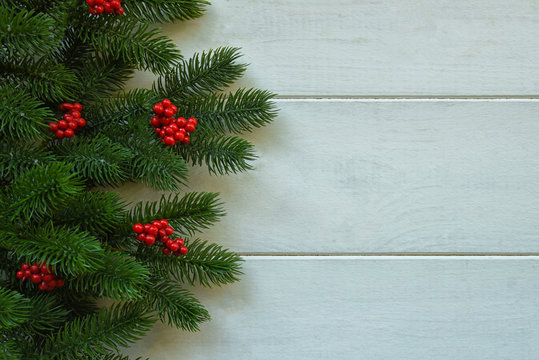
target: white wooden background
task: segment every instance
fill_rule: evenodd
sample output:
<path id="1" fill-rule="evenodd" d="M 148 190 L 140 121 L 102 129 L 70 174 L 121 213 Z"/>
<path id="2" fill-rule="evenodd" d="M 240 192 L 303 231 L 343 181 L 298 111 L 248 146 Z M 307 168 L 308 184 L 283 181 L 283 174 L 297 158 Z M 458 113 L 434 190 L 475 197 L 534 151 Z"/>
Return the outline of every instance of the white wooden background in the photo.
<path id="1" fill-rule="evenodd" d="M 204 325 L 200 333 L 187 333 L 161 326 L 126 353 L 161 359 L 460 359 L 539 359 L 539 80 L 539 2 L 535 0 L 428 1 L 414 0 L 215 0 L 202 19 L 165 27 L 186 55 L 223 45 L 242 46 L 246 61 L 252 64 L 240 86 L 266 87 L 281 95 L 277 102 L 282 111 L 273 125 L 250 134 L 260 156 L 255 171 L 230 177 L 209 177 L 203 169 L 193 169 L 191 189 L 221 192 L 229 215 L 205 236 L 246 256 L 244 281 L 224 288 L 195 290 L 213 315 L 213 321 Z M 158 194 L 135 184 L 121 189 L 127 200 L 156 199 Z M 144 87 L 151 80 L 142 73 L 131 85 Z"/>

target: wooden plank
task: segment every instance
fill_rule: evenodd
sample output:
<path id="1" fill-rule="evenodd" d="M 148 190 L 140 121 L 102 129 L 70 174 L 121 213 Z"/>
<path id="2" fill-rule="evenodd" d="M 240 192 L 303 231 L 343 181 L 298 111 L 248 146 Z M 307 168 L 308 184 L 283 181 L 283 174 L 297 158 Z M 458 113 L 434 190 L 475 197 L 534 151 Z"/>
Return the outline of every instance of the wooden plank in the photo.
<path id="1" fill-rule="evenodd" d="M 245 277 L 240 283 L 225 287 L 197 292 L 212 314 L 213 320 L 196 333 L 187 333 L 159 325 L 147 338 L 128 352 L 133 355 L 140 355 L 162 360 L 185 359 L 279 359 L 283 360 L 318 359 L 377 359 L 381 360 L 454 359 L 492 360 L 503 359 L 536 360 L 539 352 L 539 294 L 539 257 L 347 257 L 248 257 L 245 266 Z"/>
<path id="2" fill-rule="evenodd" d="M 309 101 L 279 101 L 282 113 L 272 126 L 256 131 L 248 137 L 257 147 L 260 157 L 253 172 L 229 176 L 209 176 L 205 170 L 195 168 L 191 177 L 192 190 L 220 191 L 230 215 L 203 236 L 241 252 L 312 252 L 316 253 L 397 252 L 539 252 L 539 101 L 495 101 L 389 100 Z M 157 193 L 137 185 L 122 188 L 123 197 L 131 201 L 157 199 Z"/>
<path id="3" fill-rule="evenodd" d="M 282 95 L 457 95 L 538 94 L 539 86 L 539 43 L 535 40 L 539 29 L 539 7 L 537 1 L 523 0 L 483 0 L 479 1 L 451 0 L 429 1 L 405 0 L 382 0 L 364 1 L 342 0 L 299 0 L 291 1 L 215 0 L 204 17 L 195 21 L 165 26 L 166 33 L 171 36 L 187 57 L 194 52 L 225 45 L 240 46 L 246 55 L 245 60 L 252 64 L 242 85 L 268 88 Z M 151 77 L 146 75 L 131 84 L 144 85 L 150 83 Z"/>

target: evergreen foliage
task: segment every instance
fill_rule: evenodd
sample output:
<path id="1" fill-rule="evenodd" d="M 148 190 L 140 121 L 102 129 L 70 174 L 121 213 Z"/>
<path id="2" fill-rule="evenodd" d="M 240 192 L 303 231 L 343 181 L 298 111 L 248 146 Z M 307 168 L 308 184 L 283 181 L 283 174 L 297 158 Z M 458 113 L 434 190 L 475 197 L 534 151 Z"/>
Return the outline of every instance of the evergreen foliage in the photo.
<path id="1" fill-rule="evenodd" d="M 144 335 L 157 320 L 186 331 L 196 331 L 211 315 L 186 287 L 194 285 L 213 286 L 239 281 L 242 260 L 236 253 L 197 238 L 201 232 L 218 222 L 225 213 L 217 193 L 182 192 L 188 180 L 189 164 L 205 166 L 211 174 L 228 174 L 251 169 L 256 156 L 253 146 L 240 135 L 269 124 L 276 115 L 272 92 L 258 89 L 241 89 L 226 93 L 227 88 L 244 74 L 247 65 L 241 62 L 239 48 L 224 47 L 199 53 L 185 60 L 176 46 L 156 25 L 200 17 L 209 3 L 204 0 L 123 0 L 124 15 L 90 15 L 84 0 L 0 0 L 0 323 L 0 359 L 98 359 L 119 360 L 128 359 L 119 351 Z M 177 116 L 196 117 L 198 124 L 189 144 L 165 147 L 156 136 L 150 124 L 153 103 L 169 98 L 179 109 Z M 135 239 L 131 225 L 166 218 L 182 238 L 190 251 L 182 256 L 164 256 L 158 247 L 147 247 Z M 59 104 L 81 102 L 87 125 L 72 138 L 56 139 L 47 126 L 61 116 Z M 28 279 L 23 283 L 16 275 L 23 263 L 40 264 L 44 262 L 64 281 L 64 286 L 50 291 L 42 291 Z M 170 192 L 157 201 L 127 204 L 112 190 L 127 182 L 141 182 L 155 189 Z M 125 85 L 136 69 L 154 72 L 156 79 L 151 89 L 125 89 Z M 106 307 L 102 299 L 108 299 L 114 303 Z"/>

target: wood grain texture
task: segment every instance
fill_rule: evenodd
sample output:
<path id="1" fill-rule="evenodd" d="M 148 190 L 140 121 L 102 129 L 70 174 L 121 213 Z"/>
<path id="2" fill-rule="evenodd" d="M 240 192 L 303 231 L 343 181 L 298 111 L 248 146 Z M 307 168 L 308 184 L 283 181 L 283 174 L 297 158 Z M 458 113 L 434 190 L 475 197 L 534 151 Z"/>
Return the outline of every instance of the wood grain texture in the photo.
<path id="1" fill-rule="evenodd" d="M 539 94 L 539 79 L 536 75 L 539 70 L 539 43 L 535 40 L 539 25 L 539 3 L 532 0 L 486 0 L 476 1 L 454 0 L 429 1 L 407 0 L 379 0 L 367 1 L 345 0 L 296 0 L 292 1 L 214 0 L 205 16 L 195 21 L 166 26 L 166 33 L 172 37 L 187 57 L 194 52 L 225 45 L 242 46 L 246 62 L 251 63 L 247 78 L 241 85 L 269 88 L 281 95 L 455 95 Z M 132 84 L 146 86 L 151 82 L 151 76 L 138 76 Z"/>
<path id="2" fill-rule="evenodd" d="M 506 359 L 535 360 L 539 351 L 539 292 L 539 257 L 506 258 L 502 257 L 469 258 L 465 257 L 270 257 L 255 258 L 247 257 L 244 279 L 238 284 L 198 293 L 213 315 L 213 320 L 198 333 L 187 333 L 161 326 L 152 331 L 144 343 L 140 343 L 127 352 L 162 360 L 191 359 L 264 359 L 299 360 L 325 359 L 414 360 L 422 359 L 481 360 L 498 360 Z"/>
<path id="3" fill-rule="evenodd" d="M 539 147 L 536 142 L 539 137 L 539 101 L 344 100 L 340 101 L 290 101 L 279 101 L 281 115 L 273 125 L 249 135 L 261 155 L 253 172 L 223 177 L 210 177 L 204 169 L 193 169 L 191 180 L 192 190 L 221 192 L 229 215 L 203 237 L 241 252 L 297 253 L 380 252 L 384 253 L 479 252 L 539 252 Z M 131 185 L 120 190 L 129 201 L 157 199 L 156 193 L 139 185 Z"/>

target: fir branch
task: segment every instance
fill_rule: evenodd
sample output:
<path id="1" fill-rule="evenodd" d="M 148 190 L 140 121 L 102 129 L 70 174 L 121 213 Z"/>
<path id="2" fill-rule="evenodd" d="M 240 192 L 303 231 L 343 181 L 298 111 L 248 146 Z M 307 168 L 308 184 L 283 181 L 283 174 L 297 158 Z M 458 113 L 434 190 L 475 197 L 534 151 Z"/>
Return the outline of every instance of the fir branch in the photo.
<path id="1" fill-rule="evenodd" d="M 95 236 L 102 237 L 118 229 L 125 221 L 127 213 L 125 210 L 125 204 L 117 193 L 100 191 L 84 192 L 80 197 L 75 198 L 54 214 L 53 217 L 55 224 L 77 226 L 82 230 L 86 231 Z"/>
<path id="2" fill-rule="evenodd" d="M 26 333 L 32 333 L 40 335 L 46 332 L 54 330 L 61 326 L 67 319 L 70 312 L 62 306 L 64 304 L 59 304 L 56 298 L 45 294 L 39 294 L 31 297 L 31 308 L 30 317 L 31 321 L 26 322 L 23 327 Z"/>
<path id="3" fill-rule="evenodd" d="M 87 179 L 98 185 L 116 185 L 127 179 L 129 175 L 124 169 L 131 159 L 132 155 L 128 149 L 118 143 L 113 142 L 105 136 L 97 136 L 92 138 L 84 137 L 78 137 L 72 141 L 64 141 L 55 148 L 60 160 L 73 165 L 73 171 Z"/>
<path id="4" fill-rule="evenodd" d="M 22 344 L 12 339 L 6 338 L 6 335 L 0 333 L 0 359 L 5 360 L 21 360 L 22 356 L 21 347 Z"/>
<path id="5" fill-rule="evenodd" d="M 50 61 L 38 60 L 34 60 L 30 58 L 25 58 L 15 62 L 9 62 L 4 59 L 0 62 L 0 81 L 6 86 L 11 88 L 24 89 L 35 97 L 46 101 L 57 102 L 73 99 L 78 83 L 75 74 L 69 69 L 62 64 L 55 64 Z"/>
<path id="6" fill-rule="evenodd" d="M 121 19 L 113 19 L 109 17 L 100 17 L 96 18 L 88 18 L 78 30 L 78 35 L 83 41 L 91 43 L 94 48 L 105 55 L 113 59 L 117 59 L 127 63 L 135 63 L 140 70 L 149 70 L 153 72 L 162 74 L 168 72 L 172 66 L 176 65 L 176 61 L 180 58 L 180 53 L 170 38 L 161 35 L 161 29 L 154 27 L 150 28 L 150 24 L 140 24 L 139 20 L 125 17 Z"/>
<path id="7" fill-rule="evenodd" d="M 12 58 L 19 57 L 33 56 L 46 53 L 58 46 L 60 38 L 56 35 L 62 30 L 54 20 L 53 18 L 43 13 L 36 12 L 33 10 L 27 10 L 19 8 L 9 8 L 0 2 L 0 56 Z"/>
<path id="8" fill-rule="evenodd" d="M 180 194 L 172 195 L 163 195 L 159 201 L 151 202 L 138 202 L 129 212 L 127 224 L 133 224 L 139 222 L 146 223 L 163 218 L 167 219 L 173 227 L 182 233 L 191 235 L 198 231 L 208 228 L 220 220 L 225 214 L 222 204 L 218 197 L 219 193 L 198 193 L 192 192 L 181 196 Z"/>
<path id="9" fill-rule="evenodd" d="M 33 261 L 45 261 L 55 269 L 57 273 L 75 275 L 85 273 L 102 267 L 105 254 L 96 238 L 92 236 L 87 232 L 76 229 L 63 226 L 61 227 L 54 227 L 51 223 L 30 228 L 26 228 L 23 234 L 16 235 L 12 235 L 7 242 L 10 246 L 12 251 L 21 256 Z"/>
<path id="10" fill-rule="evenodd" d="M 53 112 L 42 103 L 25 92 L 21 90 L 16 90 L 7 86 L 0 88 L 0 98 L 2 105 L 0 108 L 0 136 L 17 140 L 22 139 L 29 141 L 34 141 L 43 139 L 43 131 L 46 127 L 47 122 L 55 120 Z"/>
<path id="11" fill-rule="evenodd" d="M 130 257 L 119 253 L 105 252 L 103 263 L 103 267 L 94 270 L 73 278 L 66 284 L 66 288 L 76 293 L 90 294 L 99 297 L 106 297 L 118 300 L 132 300 L 140 298 L 142 295 L 143 286 L 146 286 L 149 273 L 148 269 Z"/>
<path id="12" fill-rule="evenodd" d="M 210 315 L 200 302 L 190 292 L 167 280 L 159 281 L 154 279 L 152 286 L 148 287 L 146 296 L 141 301 L 144 305 L 155 310 L 158 315 L 160 320 L 181 329 L 191 331 L 199 331 L 199 323 L 210 320 Z"/>
<path id="13" fill-rule="evenodd" d="M 31 144 L 26 144 L 16 143 L 9 141 L 0 143 L 0 181 L 7 181 L 20 176 L 36 166 L 41 166 L 55 160 L 55 156 L 51 152 L 44 148 Z"/>
<path id="14" fill-rule="evenodd" d="M 109 309 L 104 309 L 97 314 L 75 319 L 65 325 L 56 337 L 46 343 L 42 352 L 42 358 L 53 358 L 59 360 L 67 360 L 77 358 L 98 358 L 109 355 L 111 350 L 118 351 L 120 347 L 125 347 L 142 337 L 151 327 L 154 321 L 145 310 L 132 304 L 114 305 Z"/>
<path id="15" fill-rule="evenodd" d="M 29 219 L 34 216 L 38 219 L 64 206 L 66 202 L 79 194 L 83 189 L 81 181 L 78 177 L 71 173 L 72 166 L 59 162 L 55 162 L 47 165 L 35 167 L 13 181 L 10 186 L 5 187 L 0 202 L 4 206 L 0 211 L 8 218 L 12 220 L 19 217 Z"/>
<path id="16" fill-rule="evenodd" d="M 241 274 L 241 262 L 244 262 L 238 255 L 215 244 L 209 244 L 205 241 L 198 239 L 192 242 L 186 241 L 189 252 L 185 255 L 180 257 L 170 256 L 163 256 L 160 252 L 156 252 L 151 249 L 144 248 L 135 255 L 141 261 L 146 262 L 153 271 L 158 274 L 164 275 L 168 274 L 180 282 L 186 282 L 192 285 L 198 283 L 204 286 L 218 285 L 230 283 L 238 281 Z"/>
<path id="17" fill-rule="evenodd" d="M 199 129 L 192 134 L 191 143 L 187 146 L 176 147 L 176 151 L 188 162 L 195 165 L 199 165 L 206 164 L 210 173 L 217 174 L 224 174 L 235 173 L 252 169 L 252 165 L 249 162 L 256 159 L 254 152 L 254 146 L 245 139 L 235 136 L 228 136 L 212 133 Z"/>
<path id="18" fill-rule="evenodd" d="M 207 95 L 209 93 L 222 90 L 231 84 L 242 76 L 246 68 L 246 64 L 240 64 L 235 61 L 241 56 L 238 48 L 230 47 L 222 47 L 215 50 L 210 50 L 207 52 L 197 53 L 187 61 L 183 61 L 177 67 L 175 72 L 166 74 L 162 76 L 154 83 L 153 88 L 160 98 L 164 98 L 168 97 L 176 103 L 181 103 L 186 97 L 194 97 Z"/>
<path id="19" fill-rule="evenodd" d="M 0 330 L 4 331 L 5 330 L 14 327 L 19 326 L 31 318 L 31 313 L 32 307 L 29 300 L 19 293 L 15 291 L 0 287 Z"/>
<path id="20" fill-rule="evenodd" d="M 47 55 L 46 59 L 54 63 L 63 64 L 70 69 L 74 70 L 83 68 L 95 55 L 93 50 L 90 44 L 84 42 L 79 39 L 76 30 L 72 26 L 65 29 L 61 43 L 52 51 Z"/>
<path id="21" fill-rule="evenodd" d="M 203 0 L 147 0 L 143 1 L 133 0 L 123 0 L 122 5 L 126 11 L 125 13 L 141 21 L 152 23 L 165 23 L 172 22 L 176 20 L 187 20 L 197 18 L 203 15 L 205 6 L 211 4 L 207 1 Z"/>
<path id="22" fill-rule="evenodd" d="M 222 133 L 231 132 L 236 133 L 240 133 L 264 126 L 270 123 L 277 114 L 277 111 L 274 104 L 270 100 L 276 95 L 265 90 L 253 89 L 240 89 L 235 92 L 230 94 L 211 94 L 205 97 L 195 97 L 190 99 L 185 113 L 198 119 L 199 128 Z"/>

